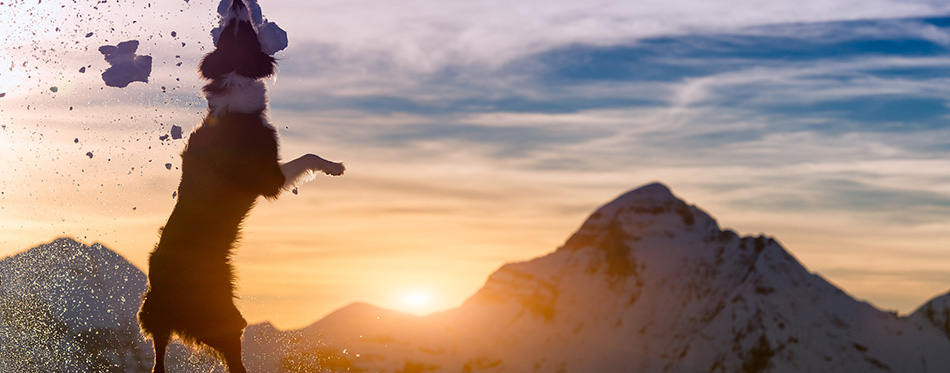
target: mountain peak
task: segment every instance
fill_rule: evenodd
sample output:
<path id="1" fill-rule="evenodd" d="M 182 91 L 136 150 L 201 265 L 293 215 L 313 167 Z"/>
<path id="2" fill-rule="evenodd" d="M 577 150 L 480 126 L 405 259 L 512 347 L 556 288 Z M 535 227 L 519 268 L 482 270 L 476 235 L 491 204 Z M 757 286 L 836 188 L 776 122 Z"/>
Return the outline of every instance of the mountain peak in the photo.
<path id="1" fill-rule="evenodd" d="M 657 196 L 666 198 L 667 197 L 673 197 L 672 193 L 669 187 L 661 182 L 653 182 L 634 189 L 621 196 L 634 195 L 641 196 Z"/>
<path id="2" fill-rule="evenodd" d="M 680 201 L 673 194 L 669 187 L 659 182 L 654 182 L 631 190 L 621 195 L 597 210 L 597 212 L 608 212 L 605 210 L 615 210 L 628 205 L 641 205 L 647 203 L 661 203 L 671 201 Z"/>
<path id="3" fill-rule="evenodd" d="M 371 314 L 375 315 L 381 312 L 391 312 L 389 311 L 375 306 L 368 303 L 357 301 L 358 302 L 353 302 L 332 312 L 330 315 L 339 314 Z"/>
<path id="4" fill-rule="evenodd" d="M 70 253 L 86 253 L 107 250 L 112 251 L 100 244 L 87 245 L 71 237 L 63 236 L 46 243 L 41 244 L 17 254 L 14 256 L 36 256 L 59 255 Z"/>
<path id="5" fill-rule="evenodd" d="M 81 245 L 81 243 L 77 240 L 76 239 L 71 237 L 64 236 L 55 239 L 51 242 L 48 244 L 52 245 L 67 246 Z"/>
<path id="6" fill-rule="evenodd" d="M 721 229 L 715 219 L 703 210 L 676 197 L 665 184 L 651 183 L 628 192 L 596 210 L 570 239 L 554 253 L 525 262 L 507 264 L 490 276 L 484 287 L 457 310 L 456 317 L 468 325 L 465 331 L 487 341 L 472 350 L 487 350 L 489 345 L 527 335 L 543 335 L 521 350 L 514 344 L 497 347 L 494 358 L 512 371 L 543 370 L 582 371 L 915 371 L 940 371 L 950 365 L 950 358 L 943 357 L 950 335 L 950 296 L 938 297 L 919 311 L 913 324 L 854 299 L 819 276 L 812 274 L 776 241 L 768 236 L 740 236 L 733 231 Z M 636 358 L 625 358 L 614 352 L 621 345 Z M 558 362 L 559 356 L 582 356 L 584 360 L 566 358 Z M 901 339 L 915 342 L 900 345 Z"/>
<path id="7" fill-rule="evenodd" d="M 674 195 L 669 187 L 661 183 L 655 182 L 634 189 L 623 194 L 596 210 L 584 225 L 598 221 L 611 220 L 623 214 L 633 213 L 639 215 L 655 215 L 676 210 L 689 209 L 689 205 Z"/>
<path id="8" fill-rule="evenodd" d="M 318 330 L 330 327 L 337 327 L 343 325 L 351 325 L 364 324 L 371 321 L 378 320 L 400 320 L 408 318 L 417 318 L 417 316 L 382 308 L 363 302 L 354 302 L 332 312 L 306 328 Z"/>
<path id="9" fill-rule="evenodd" d="M 719 227 L 715 220 L 702 210 L 685 202 L 674 195 L 667 185 L 655 182 L 634 189 L 623 194 L 599 208 L 588 218 L 577 232 L 565 242 L 564 249 L 575 250 L 586 246 L 597 245 L 607 233 L 613 232 L 625 237 L 629 233 L 638 236 L 653 234 L 666 235 L 673 231 L 697 233 L 701 236 L 720 233 Z"/>

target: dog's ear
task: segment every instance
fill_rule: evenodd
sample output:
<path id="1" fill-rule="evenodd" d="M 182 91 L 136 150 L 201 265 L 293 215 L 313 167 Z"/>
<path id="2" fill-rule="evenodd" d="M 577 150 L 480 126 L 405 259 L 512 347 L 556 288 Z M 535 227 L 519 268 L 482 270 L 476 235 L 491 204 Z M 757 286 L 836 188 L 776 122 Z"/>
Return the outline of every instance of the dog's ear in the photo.
<path id="1" fill-rule="evenodd" d="M 225 75 L 234 70 L 234 67 L 228 63 L 228 59 L 221 50 L 216 50 L 204 56 L 199 66 L 199 70 L 203 77 L 211 80 L 223 78 Z"/>
<path id="2" fill-rule="evenodd" d="M 239 75 L 245 76 L 256 80 L 272 76 L 275 72 L 276 59 L 271 56 L 261 51 L 254 53 L 240 66 L 236 70 Z"/>

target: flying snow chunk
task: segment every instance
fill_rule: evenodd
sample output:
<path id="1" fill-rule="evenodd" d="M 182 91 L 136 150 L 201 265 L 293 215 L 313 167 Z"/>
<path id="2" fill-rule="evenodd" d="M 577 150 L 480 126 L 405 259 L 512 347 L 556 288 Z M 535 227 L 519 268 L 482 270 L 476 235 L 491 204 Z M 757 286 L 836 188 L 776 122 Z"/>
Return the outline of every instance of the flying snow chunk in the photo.
<path id="1" fill-rule="evenodd" d="M 262 12 L 257 0 L 243 0 L 250 11 L 251 22 L 257 31 L 260 44 L 261 43 L 263 52 L 269 55 L 273 55 L 288 47 L 288 40 L 286 31 L 280 28 L 276 23 L 268 21 L 262 16 Z M 222 20 L 226 17 L 233 0 L 222 0 L 218 8 L 218 12 Z M 227 24 L 220 24 L 211 31 L 214 45 L 217 46 L 220 33 Z"/>
<path id="2" fill-rule="evenodd" d="M 269 55 L 273 55 L 287 47 L 289 42 L 286 31 L 282 29 L 273 22 L 266 22 L 258 27 L 258 38 L 261 43 L 263 52 Z"/>
<path id="3" fill-rule="evenodd" d="M 102 77 L 106 85 L 112 87 L 123 88 L 136 81 L 147 82 L 152 69 L 152 57 L 144 55 L 135 55 L 139 43 L 136 39 L 120 43 L 116 46 L 106 45 L 100 47 L 99 51 L 105 56 L 105 60 L 112 66 L 102 73 Z"/>
<path id="4" fill-rule="evenodd" d="M 171 129 L 171 133 L 172 139 L 181 139 L 182 137 L 182 130 L 181 126 L 173 125 Z"/>

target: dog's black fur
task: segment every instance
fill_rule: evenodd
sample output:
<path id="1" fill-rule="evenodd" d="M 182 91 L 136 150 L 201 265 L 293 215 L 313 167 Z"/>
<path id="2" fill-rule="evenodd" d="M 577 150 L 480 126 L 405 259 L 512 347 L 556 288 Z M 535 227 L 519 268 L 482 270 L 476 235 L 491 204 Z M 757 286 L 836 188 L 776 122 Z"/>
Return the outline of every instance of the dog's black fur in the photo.
<path id="1" fill-rule="evenodd" d="M 279 163 L 277 134 L 264 115 L 265 102 L 260 102 L 261 109 L 247 112 L 212 107 L 200 126 L 192 133 L 182 154 L 182 176 L 178 191 L 178 200 L 149 259 L 149 286 L 138 317 L 143 334 L 152 339 L 155 352 L 154 372 L 165 372 L 164 355 L 169 340 L 175 335 L 191 346 L 211 348 L 232 373 L 246 372 L 241 359 L 241 336 L 247 324 L 234 304 L 234 275 L 229 255 L 240 235 L 241 224 L 259 196 L 274 198 L 304 173 L 316 170 L 335 175 L 343 174 L 343 166 L 310 154 L 283 165 Z M 203 89 L 211 104 L 214 95 L 226 97 L 231 89 L 246 88 L 233 85 L 235 74 L 251 82 L 273 75 L 276 60 L 262 52 L 255 30 L 247 20 L 232 16 L 221 34 L 217 48 L 203 59 L 199 68 L 202 75 L 211 81 Z M 230 12 L 248 12 L 242 0 L 234 0 Z"/>

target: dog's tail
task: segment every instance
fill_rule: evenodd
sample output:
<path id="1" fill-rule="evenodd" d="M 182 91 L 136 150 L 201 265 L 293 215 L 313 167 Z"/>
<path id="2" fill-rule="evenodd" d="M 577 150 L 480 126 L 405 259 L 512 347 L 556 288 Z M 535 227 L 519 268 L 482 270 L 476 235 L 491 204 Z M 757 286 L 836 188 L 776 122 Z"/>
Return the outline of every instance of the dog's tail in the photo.
<path id="1" fill-rule="evenodd" d="M 211 53 L 205 56 L 199 67 L 201 73 L 205 78 L 213 80 L 222 79 L 231 73 L 255 80 L 274 75 L 276 62 L 273 57 L 263 52 L 257 33 L 251 21 L 250 12 L 248 7 L 243 0 L 233 0 L 222 20 L 222 24 L 225 25 L 219 37 L 216 49 Z"/>

